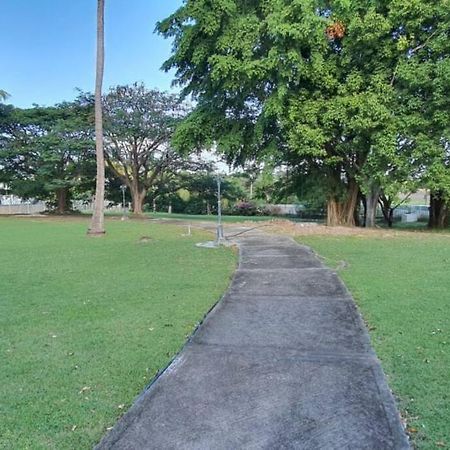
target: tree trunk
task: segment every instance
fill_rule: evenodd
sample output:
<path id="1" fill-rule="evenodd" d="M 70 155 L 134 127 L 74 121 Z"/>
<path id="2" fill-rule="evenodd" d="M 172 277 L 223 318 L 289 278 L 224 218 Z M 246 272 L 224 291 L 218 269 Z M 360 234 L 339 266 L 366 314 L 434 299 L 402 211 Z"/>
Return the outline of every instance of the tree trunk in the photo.
<path id="1" fill-rule="evenodd" d="M 361 227 L 360 213 L 360 209 L 362 202 L 363 204 L 363 199 L 364 197 L 359 189 L 358 190 L 358 195 L 356 205 L 354 212 L 354 218 L 355 226 L 359 227 L 360 225 Z"/>
<path id="2" fill-rule="evenodd" d="M 153 214 L 154 213 L 158 212 L 157 211 L 156 200 L 156 198 L 153 198 L 152 203 Z"/>
<path id="3" fill-rule="evenodd" d="M 366 202 L 365 227 L 371 228 L 375 227 L 376 215 L 376 211 L 377 209 L 380 192 L 378 187 L 374 185 L 371 185 L 369 190 L 366 196 Z"/>
<path id="4" fill-rule="evenodd" d="M 449 225 L 449 221 L 450 209 L 448 204 L 443 197 L 442 192 L 437 191 L 433 192 L 430 192 L 430 197 L 429 218 L 428 227 L 432 229 L 439 228 L 447 228 Z"/>
<path id="5" fill-rule="evenodd" d="M 351 180 L 348 186 L 347 197 L 345 201 L 340 201 L 333 197 L 328 200 L 327 205 L 327 226 L 355 226 L 355 212 L 357 205 L 359 189 L 355 181 Z"/>
<path id="6" fill-rule="evenodd" d="M 363 222 L 362 226 L 364 227 L 366 226 L 367 208 L 367 201 L 365 196 L 362 197 L 363 209 Z"/>
<path id="7" fill-rule="evenodd" d="M 206 213 L 207 215 L 211 215 L 211 206 L 208 200 L 206 203 Z"/>
<path id="8" fill-rule="evenodd" d="M 392 201 L 390 198 L 383 194 L 381 194 L 378 199 L 381 209 L 384 218 L 389 228 L 392 228 L 393 224 L 394 212 L 394 208 L 392 208 Z"/>
<path id="9" fill-rule="evenodd" d="M 389 209 L 388 222 L 388 227 L 391 228 L 393 227 L 394 213 L 394 209 L 392 208 Z"/>
<path id="10" fill-rule="evenodd" d="M 68 188 L 61 188 L 56 191 L 57 205 L 57 210 L 58 214 L 63 214 L 67 212 L 68 200 Z"/>
<path id="11" fill-rule="evenodd" d="M 88 235 L 98 236 L 105 234 L 104 225 L 104 202 L 105 180 L 105 165 L 103 147 L 103 128 L 102 105 L 102 87 L 104 67 L 104 0 L 97 0 L 97 50 L 96 71 L 95 94 L 95 131 L 97 171 L 96 176 L 96 188 L 94 208 L 90 227 L 88 230 Z"/>
<path id="12" fill-rule="evenodd" d="M 364 223 L 366 228 L 371 228 L 375 227 L 375 223 L 377 204 L 377 200 L 375 196 L 371 193 L 366 194 L 366 214 Z"/>
<path id="13" fill-rule="evenodd" d="M 139 187 L 133 184 L 130 190 L 130 191 L 132 199 L 132 210 L 134 215 L 138 215 L 139 216 L 143 214 L 143 206 L 147 191 L 143 188 L 144 189 L 139 189 Z"/>

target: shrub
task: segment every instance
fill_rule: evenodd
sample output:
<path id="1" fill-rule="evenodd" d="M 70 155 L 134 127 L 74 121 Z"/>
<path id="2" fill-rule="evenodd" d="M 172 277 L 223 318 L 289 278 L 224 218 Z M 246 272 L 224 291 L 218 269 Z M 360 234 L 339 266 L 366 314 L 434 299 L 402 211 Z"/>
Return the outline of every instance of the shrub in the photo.
<path id="1" fill-rule="evenodd" d="M 250 202 L 239 202 L 234 206 L 233 210 L 233 214 L 237 215 L 246 216 L 252 216 L 259 215 L 261 212 L 254 203 Z"/>

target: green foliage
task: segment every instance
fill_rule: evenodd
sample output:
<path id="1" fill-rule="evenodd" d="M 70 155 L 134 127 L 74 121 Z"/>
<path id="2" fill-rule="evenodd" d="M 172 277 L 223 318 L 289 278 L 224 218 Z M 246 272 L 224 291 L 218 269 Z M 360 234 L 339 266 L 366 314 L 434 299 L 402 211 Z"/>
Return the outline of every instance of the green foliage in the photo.
<path id="1" fill-rule="evenodd" d="M 195 172 L 182 172 L 170 178 L 165 184 L 157 186 L 153 195 L 157 202 L 158 210 L 166 209 L 170 203 L 173 208 L 173 212 L 189 214 L 208 214 L 217 213 L 217 176 L 210 172 L 206 171 L 199 171 Z M 234 177 L 229 176 L 221 178 L 221 197 L 223 206 L 227 205 L 241 198 L 245 195 L 244 191 Z"/>
<path id="2" fill-rule="evenodd" d="M 93 136 L 92 107 L 81 98 L 71 103 L 63 103 L 53 107 L 36 107 L 28 109 L 15 108 L 9 105 L 0 105 L 0 164 L 2 168 L 0 181 L 8 183 L 15 194 L 25 198 L 33 198 L 42 199 L 58 207 L 59 212 L 63 212 L 70 207 L 70 198 L 79 192 L 90 188 L 94 175 L 95 165 Z"/>
<path id="3" fill-rule="evenodd" d="M 0 102 L 7 99 L 9 96 L 9 94 L 5 91 L 1 89 L 0 90 Z"/>
<path id="4" fill-rule="evenodd" d="M 128 86 L 119 86 L 112 88 L 104 98 L 104 117 L 105 155 L 108 168 L 111 173 L 129 188 L 133 204 L 133 210 L 138 213 L 142 212 L 142 204 L 148 191 L 157 185 L 162 183 L 161 178 L 186 168 L 191 167 L 192 163 L 188 157 L 182 155 L 171 147 L 169 142 L 176 125 L 185 114 L 186 107 L 176 95 L 164 93 L 157 90 L 149 90 L 142 84 L 136 83 Z"/>
<path id="5" fill-rule="evenodd" d="M 447 0 L 433 2 L 397 0 L 368 2 L 364 0 L 331 2 L 316 0 L 286 2 L 282 0 L 253 0 L 242 2 L 233 0 L 199 1 L 187 0 L 180 9 L 156 26 L 159 32 L 173 40 L 173 54 L 162 67 L 176 70 L 176 82 L 197 101 L 196 108 L 178 128 L 173 143 L 180 148 L 215 144 L 229 159 L 241 164 L 245 159 L 270 157 L 291 167 L 297 177 L 318 174 L 326 185 L 323 190 L 327 199 L 344 202 L 356 183 L 359 193 L 366 196 L 382 191 L 389 196 L 437 178 L 445 185 L 447 170 L 441 161 L 448 148 L 448 124 L 449 56 L 449 38 L 450 10 Z M 434 164 L 443 169 L 443 174 L 435 169 Z"/>

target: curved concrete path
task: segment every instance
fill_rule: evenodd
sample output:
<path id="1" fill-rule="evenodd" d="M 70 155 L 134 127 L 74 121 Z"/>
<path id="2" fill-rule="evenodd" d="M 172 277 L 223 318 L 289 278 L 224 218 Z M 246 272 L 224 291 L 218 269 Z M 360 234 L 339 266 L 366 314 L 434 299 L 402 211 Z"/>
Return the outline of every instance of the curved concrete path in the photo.
<path id="1" fill-rule="evenodd" d="M 371 348 L 368 335 L 349 293 L 335 273 L 324 267 L 309 248 L 296 244 L 291 238 L 254 233 L 236 238 L 240 246 L 240 263 L 230 288 L 168 368 L 137 400 L 131 408 L 99 445 L 99 449 L 254 449 L 408 449 L 409 445 L 380 365 Z"/>

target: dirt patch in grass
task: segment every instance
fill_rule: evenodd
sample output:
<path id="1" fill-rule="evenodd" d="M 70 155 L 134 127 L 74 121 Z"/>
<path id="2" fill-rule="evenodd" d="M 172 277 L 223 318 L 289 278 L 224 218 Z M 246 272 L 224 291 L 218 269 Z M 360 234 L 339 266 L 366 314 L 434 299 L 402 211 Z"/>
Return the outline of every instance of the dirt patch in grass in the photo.
<path id="1" fill-rule="evenodd" d="M 413 235 L 418 238 L 435 234 L 436 236 L 450 238 L 450 233 L 442 232 L 432 232 L 428 229 L 420 230 L 404 230 L 388 229 L 377 227 L 372 229 L 357 227 L 347 227 L 341 226 L 331 227 L 311 222 L 294 222 L 286 220 L 277 220 L 271 222 L 264 230 L 270 233 L 278 233 L 288 235 L 293 237 L 304 236 L 343 236 L 366 237 L 393 238 L 398 236 Z"/>

